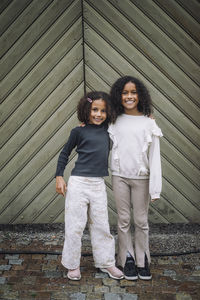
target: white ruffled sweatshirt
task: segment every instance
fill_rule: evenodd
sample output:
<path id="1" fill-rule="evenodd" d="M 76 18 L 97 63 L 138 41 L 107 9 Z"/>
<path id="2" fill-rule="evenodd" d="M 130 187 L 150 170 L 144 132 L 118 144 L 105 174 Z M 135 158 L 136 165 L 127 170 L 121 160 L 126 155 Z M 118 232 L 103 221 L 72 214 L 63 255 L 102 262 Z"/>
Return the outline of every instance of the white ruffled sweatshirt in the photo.
<path id="1" fill-rule="evenodd" d="M 149 192 L 152 199 L 160 198 L 160 195 L 162 187 L 162 178 L 160 152 L 160 144 L 159 137 L 163 136 L 160 128 L 159 128 L 154 120 L 146 116 L 137 116 L 122 114 L 117 119 L 115 123 L 109 126 L 108 130 L 110 137 L 113 142 L 111 157 L 111 162 L 110 164 L 112 175 L 133 179 L 149 179 Z"/>

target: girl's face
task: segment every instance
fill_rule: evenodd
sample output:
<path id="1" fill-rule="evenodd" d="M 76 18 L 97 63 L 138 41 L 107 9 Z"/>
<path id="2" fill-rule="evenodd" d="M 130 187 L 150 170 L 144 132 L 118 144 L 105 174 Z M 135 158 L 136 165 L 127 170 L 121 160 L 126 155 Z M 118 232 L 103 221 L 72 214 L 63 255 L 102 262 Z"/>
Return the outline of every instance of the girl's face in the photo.
<path id="1" fill-rule="evenodd" d="M 124 112 L 127 114 L 138 114 L 139 112 L 137 106 L 139 102 L 138 96 L 135 83 L 129 82 L 127 83 L 126 83 L 122 92 L 122 97 L 121 101 L 122 105 L 124 108 Z"/>
<path id="2" fill-rule="evenodd" d="M 96 99 L 98 100 L 93 100 L 92 105 L 91 103 L 91 108 L 89 120 L 89 124 L 101 125 L 106 119 L 107 117 L 106 107 L 106 103 L 105 101 L 101 99 Z"/>

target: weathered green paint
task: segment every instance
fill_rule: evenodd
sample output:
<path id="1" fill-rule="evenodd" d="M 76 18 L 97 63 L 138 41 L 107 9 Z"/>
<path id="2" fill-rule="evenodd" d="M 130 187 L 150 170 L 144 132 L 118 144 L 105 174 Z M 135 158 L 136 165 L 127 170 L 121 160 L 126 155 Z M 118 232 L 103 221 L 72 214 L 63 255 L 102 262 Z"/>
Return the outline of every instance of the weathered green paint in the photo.
<path id="1" fill-rule="evenodd" d="M 159 0 L 148 1 L 144 0 L 127 0 L 123 1 L 111 0 L 54 0 L 34 1 L 2 0 L 0 4 L 0 30 L 1 56 L 0 69 L 1 125 L 0 134 L 1 176 L 0 223 L 48 223 L 64 221 L 64 198 L 56 193 L 54 176 L 58 155 L 66 141 L 71 129 L 79 123 L 76 114 L 77 103 L 85 90 L 103 90 L 108 91 L 115 80 L 125 74 L 132 74 L 142 80 L 149 88 L 153 101 L 155 117 L 165 136 L 161 139 L 161 147 L 163 174 L 163 188 L 161 199 L 150 205 L 149 220 L 153 223 L 182 223 L 193 222 L 200 223 L 200 190 L 199 173 L 200 162 L 199 147 L 200 108 L 199 95 L 200 72 L 199 63 L 200 58 L 199 35 L 200 29 L 198 12 L 200 5 L 197 0 L 175 0 L 171 1 Z M 116 224 L 117 214 L 112 192 L 111 175 L 106 180 L 108 199 L 109 223 Z M 64 176 L 67 181 L 76 158 L 76 154 L 74 150 Z"/>

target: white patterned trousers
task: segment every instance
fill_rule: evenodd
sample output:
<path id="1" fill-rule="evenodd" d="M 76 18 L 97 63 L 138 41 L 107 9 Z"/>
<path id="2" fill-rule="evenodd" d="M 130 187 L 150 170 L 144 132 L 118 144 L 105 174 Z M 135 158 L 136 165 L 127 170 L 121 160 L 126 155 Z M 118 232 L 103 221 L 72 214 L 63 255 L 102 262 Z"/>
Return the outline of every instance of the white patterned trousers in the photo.
<path id="1" fill-rule="evenodd" d="M 90 232 L 93 255 L 95 266 L 97 268 L 106 268 L 115 265 L 115 242 L 113 237 L 110 233 L 110 229 L 108 220 L 107 197 L 104 179 L 100 177 L 88 177 L 70 176 L 68 183 L 65 204 L 65 238 L 61 261 L 64 266 L 69 269 L 74 269 L 80 266 L 81 248 L 81 239 L 88 219 L 88 224 Z"/>

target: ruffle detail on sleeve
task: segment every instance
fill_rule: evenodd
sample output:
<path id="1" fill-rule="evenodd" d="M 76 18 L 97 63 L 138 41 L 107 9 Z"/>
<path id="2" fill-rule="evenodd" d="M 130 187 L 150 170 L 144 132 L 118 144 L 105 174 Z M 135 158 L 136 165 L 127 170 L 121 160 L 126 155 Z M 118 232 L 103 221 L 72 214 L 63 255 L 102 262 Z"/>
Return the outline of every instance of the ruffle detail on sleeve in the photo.
<path id="1" fill-rule="evenodd" d="M 155 121 L 156 120 L 152 120 L 152 124 L 151 128 L 147 129 L 145 133 L 144 144 L 143 148 L 142 149 L 143 154 L 145 152 L 146 152 L 149 146 L 152 141 L 152 136 L 162 137 L 163 135 L 161 130 L 157 125 Z"/>
<path id="2" fill-rule="evenodd" d="M 115 168 L 117 168 L 118 171 L 119 169 L 119 158 L 117 148 L 118 150 L 118 145 L 117 140 L 115 136 L 112 128 L 112 124 L 108 127 L 108 131 L 111 141 L 112 139 L 113 144 L 112 149 L 112 159 L 115 165 Z M 114 167 L 114 166 L 111 165 L 111 167 Z"/>

